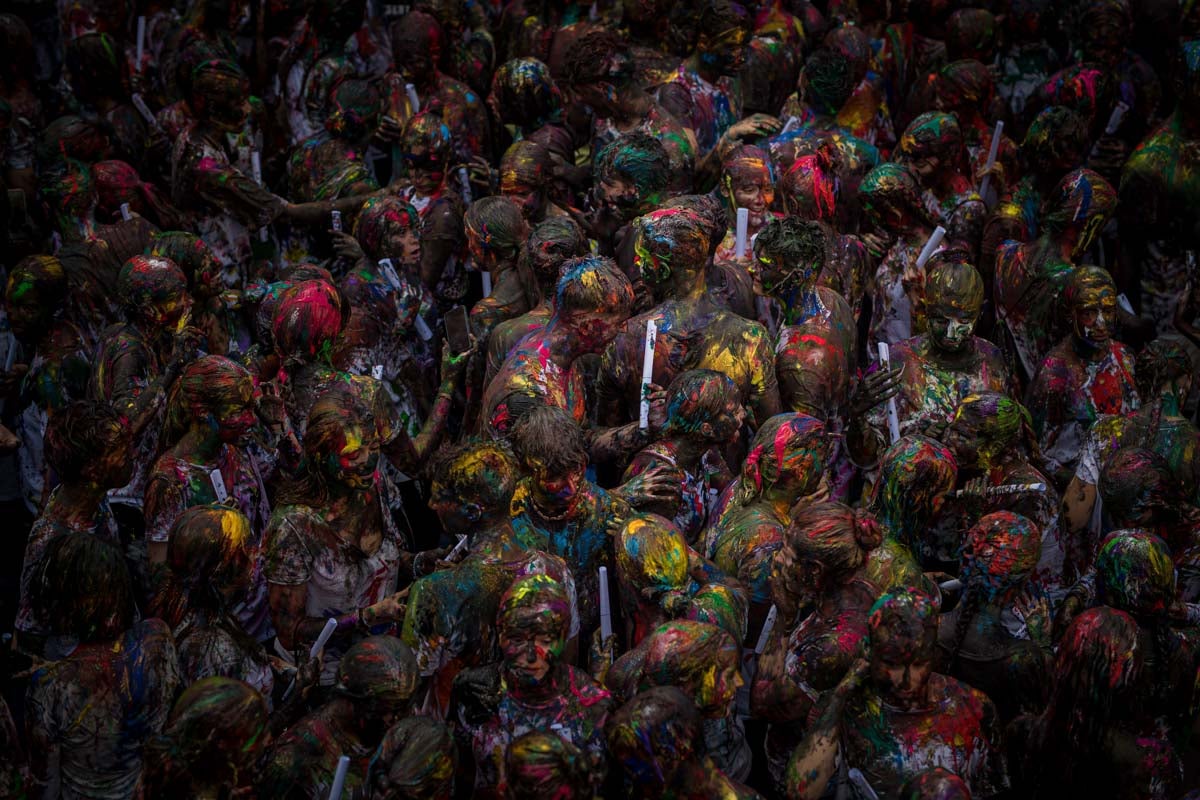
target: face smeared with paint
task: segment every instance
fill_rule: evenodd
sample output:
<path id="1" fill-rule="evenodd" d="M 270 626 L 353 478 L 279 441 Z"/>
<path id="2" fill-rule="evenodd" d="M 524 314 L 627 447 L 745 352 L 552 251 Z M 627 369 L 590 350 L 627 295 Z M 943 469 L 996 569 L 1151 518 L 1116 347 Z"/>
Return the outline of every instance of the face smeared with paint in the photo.
<path id="1" fill-rule="evenodd" d="M 384 252 L 404 265 L 414 265 L 420 261 L 420 238 L 419 231 L 415 226 L 401 230 L 390 232 L 384 240 Z"/>
<path id="2" fill-rule="evenodd" d="M 741 170 L 729 179 L 729 185 L 736 208 L 746 208 L 749 212 L 749 225 L 753 228 L 761 227 L 766 221 L 769 208 L 774 201 L 775 193 L 769 174 L 764 165 L 763 170 Z"/>
<path id="3" fill-rule="evenodd" d="M 646 236 L 644 232 L 639 231 L 634 244 L 634 264 L 643 280 L 652 285 L 664 283 L 671 276 L 671 255 L 670 250 L 666 243 L 654 240 Z"/>
<path id="4" fill-rule="evenodd" d="M 544 204 L 544 192 L 538 187 L 529 184 L 506 173 L 501 176 L 501 194 L 508 198 L 520 208 L 523 217 L 527 220 L 536 219 Z"/>
<path id="5" fill-rule="evenodd" d="M 223 442 L 231 444 L 244 443 L 257 422 L 256 410 L 257 393 L 251 380 L 244 380 L 235 387 L 229 399 L 212 410 L 212 417 L 217 426 L 219 439 Z"/>
<path id="6" fill-rule="evenodd" d="M 547 512 L 558 513 L 566 512 L 577 502 L 586 486 L 586 461 L 580 462 L 576 468 L 565 471 L 553 470 L 536 458 L 526 458 L 526 466 L 530 473 L 532 493 L 539 508 Z"/>
<path id="7" fill-rule="evenodd" d="M 706 36 L 700 47 L 700 59 L 706 66 L 722 75 L 733 75 L 742 67 L 745 61 L 746 46 L 749 36 L 747 30 L 741 26 L 723 32 L 709 40 Z"/>
<path id="8" fill-rule="evenodd" d="M 890 642 L 886 640 L 874 647 L 874 639 L 870 671 L 871 678 L 889 704 L 904 711 L 918 710 L 927 704 L 929 678 L 933 671 L 933 647 L 914 647 L 908 642 Z"/>
<path id="9" fill-rule="evenodd" d="M 706 439 L 718 443 L 731 443 L 739 437 L 747 416 L 747 411 L 736 396 L 728 399 L 724 408 L 719 416 L 711 423 L 704 423 L 701 427 L 701 433 Z"/>
<path id="10" fill-rule="evenodd" d="M 506 674 L 522 688 L 533 688 L 543 685 L 560 659 L 564 648 L 563 619 L 555 605 L 550 599 L 534 598 L 502 616 L 499 638 Z"/>
<path id="11" fill-rule="evenodd" d="M 362 490 L 373 485 L 379 457 L 379 447 L 376 435 L 357 421 L 346 426 L 326 461 L 326 475 L 332 481 L 348 488 Z"/>
<path id="12" fill-rule="evenodd" d="M 817 274 L 818 264 L 786 265 L 777 254 L 755 247 L 755 256 L 749 267 L 757 293 L 766 295 L 798 289 L 806 293 L 812 286 Z"/>
<path id="13" fill-rule="evenodd" d="M 1111 339 L 1116 320 L 1117 306 L 1116 291 L 1110 286 L 1086 287 L 1080 292 L 1071 309 L 1074 336 L 1082 343 L 1092 348 L 1103 348 Z"/>
<path id="14" fill-rule="evenodd" d="M 928 308 L 927 321 L 930 339 L 939 350 L 950 353 L 959 353 L 969 348 L 972 341 L 974 329 L 979 316 L 979 310 L 964 307 L 961 303 L 941 302 Z"/>
<path id="15" fill-rule="evenodd" d="M 635 184 L 617 175 L 610 175 L 603 178 L 596 186 L 595 191 L 596 199 L 623 220 L 627 221 L 636 217 L 640 202 L 638 190 Z"/>
<path id="16" fill-rule="evenodd" d="M 799 611 L 809 606 L 819 597 L 825 568 L 817 561 L 799 558 L 793 548 L 785 544 L 773 557 L 770 582 L 772 599 L 784 620 L 793 620 Z"/>

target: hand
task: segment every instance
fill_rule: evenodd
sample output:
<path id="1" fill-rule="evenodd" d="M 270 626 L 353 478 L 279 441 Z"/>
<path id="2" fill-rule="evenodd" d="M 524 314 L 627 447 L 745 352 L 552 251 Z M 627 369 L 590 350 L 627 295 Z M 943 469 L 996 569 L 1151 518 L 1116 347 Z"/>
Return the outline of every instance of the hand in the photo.
<path id="1" fill-rule="evenodd" d="M 181 330 L 177 331 L 174 335 L 171 361 L 180 368 L 194 360 L 199 356 L 201 348 L 206 344 L 207 340 L 203 331 L 194 325 L 188 324 Z"/>
<path id="2" fill-rule="evenodd" d="M 347 232 L 329 230 L 333 243 L 334 250 L 337 256 L 356 262 L 365 257 L 365 254 L 355 237 Z"/>
<path id="3" fill-rule="evenodd" d="M 944 437 L 949 427 L 949 422 L 944 419 L 931 419 L 925 425 L 922 430 L 922 435 L 945 443 Z"/>
<path id="4" fill-rule="evenodd" d="M 870 671 L 870 662 L 864 658 L 858 658 L 851 666 L 845 675 L 833 691 L 835 698 L 842 701 L 849 699 L 863 684 Z"/>
<path id="5" fill-rule="evenodd" d="M 616 641 L 616 633 L 610 634 L 605 640 L 601 635 L 601 631 L 598 627 L 593 633 L 592 639 L 589 649 L 589 662 L 593 676 L 599 675 L 604 676 L 615 661 Z"/>
<path id="6" fill-rule="evenodd" d="M 465 351 L 459 354 L 454 354 L 448 342 L 443 342 L 440 372 L 440 378 L 442 383 L 461 380 L 468 363 L 478 350 L 478 342 L 475 336 L 470 334 L 470 347 Z"/>
<path id="7" fill-rule="evenodd" d="M 1072 622 L 1084 609 L 1084 604 L 1081 598 L 1069 593 L 1064 599 L 1057 614 L 1055 615 L 1052 626 L 1052 641 L 1058 642 L 1069 627 Z"/>
<path id="8" fill-rule="evenodd" d="M 858 235 L 860 239 L 873 257 L 882 258 L 887 252 L 890 246 L 890 240 L 887 235 L 879 232 L 871 232 Z"/>
<path id="9" fill-rule="evenodd" d="M 962 490 L 962 494 L 961 498 L 964 504 L 969 508 L 977 508 L 982 505 L 987 496 L 988 482 L 987 477 L 978 477 L 968 481 Z"/>
<path id="10" fill-rule="evenodd" d="M 773 135 L 779 132 L 783 126 L 782 121 L 776 117 L 760 113 L 756 113 L 732 125 L 724 135 L 722 139 L 739 140 L 745 137 L 755 137 L 759 138 Z"/>
<path id="11" fill-rule="evenodd" d="M 413 566 L 414 575 L 419 576 L 423 576 L 428 575 L 437 570 L 438 566 L 442 559 L 450 550 L 444 548 L 419 552 L 414 555 Z"/>
<path id="12" fill-rule="evenodd" d="M 682 476 L 678 468 L 665 464 L 658 464 L 631 479 L 620 487 L 619 492 L 634 508 L 639 508 L 661 504 L 674 507 L 680 503 L 682 497 L 681 480 Z"/>
<path id="13" fill-rule="evenodd" d="M 11 370 L 6 373 L 0 373 L 0 395 L 8 396 L 14 392 L 23 380 L 29 369 L 28 364 L 14 364 Z"/>
<path id="14" fill-rule="evenodd" d="M 301 698 L 307 697 L 310 692 L 319 685 L 320 678 L 322 673 L 324 648 L 322 648 L 315 657 L 307 660 L 296 672 L 296 688 Z"/>
<path id="15" fill-rule="evenodd" d="M 649 401 L 648 427 L 651 434 L 657 435 L 665 424 L 667 416 L 667 396 L 666 389 L 656 384 L 652 383 L 647 386 L 647 392 L 646 396 Z"/>
<path id="16" fill-rule="evenodd" d="M 381 622 L 397 621 L 403 618 L 406 606 L 405 601 L 409 591 L 405 589 L 404 591 L 395 593 L 364 609 L 362 613 L 363 623 L 369 627 L 373 626 Z"/>
<path id="17" fill-rule="evenodd" d="M 831 492 L 826 475 L 822 475 L 817 487 L 810 494 L 800 497 L 794 502 L 789 511 L 789 518 L 793 517 L 805 508 L 829 501 L 831 497 Z"/>
<path id="18" fill-rule="evenodd" d="M 376 130 L 376 137 L 382 141 L 390 143 L 399 141 L 403 133 L 403 124 L 397 119 L 389 115 L 383 115 Z"/>
<path id="19" fill-rule="evenodd" d="M 858 384 L 851 398 L 851 413 L 853 418 L 859 418 L 898 394 L 903 371 L 903 367 L 894 367 L 890 369 L 881 369 L 868 375 Z"/>

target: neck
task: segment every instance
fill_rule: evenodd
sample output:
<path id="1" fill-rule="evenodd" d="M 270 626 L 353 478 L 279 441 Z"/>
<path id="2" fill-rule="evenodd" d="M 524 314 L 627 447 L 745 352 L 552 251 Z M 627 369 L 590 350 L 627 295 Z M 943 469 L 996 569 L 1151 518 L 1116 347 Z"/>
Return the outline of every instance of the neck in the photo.
<path id="1" fill-rule="evenodd" d="M 629 124 L 639 121 L 648 113 L 653 104 L 652 98 L 642 90 L 632 87 L 621 90 L 622 103 L 613 108 L 613 119 L 619 123 Z"/>
<path id="2" fill-rule="evenodd" d="M 1073 349 L 1075 353 L 1081 360 L 1094 363 L 1101 360 L 1108 351 L 1108 341 L 1098 347 L 1082 339 L 1073 333 L 1072 338 Z"/>
<path id="3" fill-rule="evenodd" d="M 561 686 L 565 681 L 566 667 L 560 664 L 555 664 L 547 674 L 546 678 L 536 685 L 530 686 L 524 685 L 509 676 L 507 681 L 509 693 L 518 701 L 531 702 L 540 702 L 553 698 L 561 693 Z"/>
<path id="4" fill-rule="evenodd" d="M 106 490 L 95 483 L 87 482 L 62 484 L 55 494 L 55 512 L 60 520 L 75 527 L 86 527 L 92 524 L 96 511 L 106 494 Z"/>
<path id="5" fill-rule="evenodd" d="M 703 269 L 693 271 L 689 270 L 685 271 L 673 272 L 670 287 L 670 297 L 679 301 L 694 300 L 699 300 L 707 295 L 707 288 Z"/>
<path id="6" fill-rule="evenodd" d="M 556 319 L 552 319 L 545 329 L 542 339 L 542 344 L 540 349 L 544 351 L 543 355 L 562 369 L 568 369 L 579 354 L 580 345 L 577 335 L 566 326 Z"/>
<path id="7" fill-rule="evenodd" d="M 222 444 L 218 435 L 201 423 L 192 425 L 173 449 L 177 456 L 193 459 L 206 464 L 212 462 L 219 452 Z"/>
<path id="8" fill-rule="evenodd" d="M 697 439 L 689 435 L 677 435 L 669 438 L 665 442 L 672 452 L 678 465 L 689 472 L 698 464 L 710 447 L 709 443 Z"/>
<path id="9" fill-rule="evenodd" d="M 704 62 L 700 54 L 697 52 L 691 55 L 684 63 L 687 70 L 698 74 L 701 78 L 710 83 L 716 83 L 721 77 L 720 72 Z"/>
<path id="10" fill-rule="evenodd" d="M 1162 416 L 1173 417 L 1182 417 L 1181 403 L 1175 391 L 1167 390 L 1160 396 L 1161 410 Z"/>

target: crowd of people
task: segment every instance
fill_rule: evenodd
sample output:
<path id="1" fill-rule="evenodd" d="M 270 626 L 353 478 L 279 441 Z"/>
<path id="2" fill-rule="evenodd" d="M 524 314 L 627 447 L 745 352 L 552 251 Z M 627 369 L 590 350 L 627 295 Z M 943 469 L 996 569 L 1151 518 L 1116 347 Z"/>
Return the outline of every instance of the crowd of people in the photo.
<path id="1" fill-rule="evenodd" d="M 0 268 L 0 509 L 6 518 L 0 592 L 0 797 L 78 800 L 464 798 L 1051 799 L 1196 800 L 1200 791 L 1200 584 L 1200 3 L 1171 0 L 419 0 L 400 6 L 364 0 L 13 0 L 0 16 Z"/>

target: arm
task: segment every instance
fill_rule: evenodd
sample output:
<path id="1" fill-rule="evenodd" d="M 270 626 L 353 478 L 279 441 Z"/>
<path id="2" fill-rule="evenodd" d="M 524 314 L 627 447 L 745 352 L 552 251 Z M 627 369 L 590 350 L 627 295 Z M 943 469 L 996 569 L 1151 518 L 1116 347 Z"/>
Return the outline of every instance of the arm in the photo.
<path id="1" fill-rule="evenodd" d="M 785 792 L 788 800 L 819 800 L 834 774 L 839 749 L 840 727 L 846 702 L 862 682 L 869 668 L 866 660 L 859 660 L 851 669 L 835 690 L 824 698 L 820 715 L 793 754 L 788 764 L 785 780 Z"/>
<path id="2" fill-rule="evenodd" d="M 477 350 L 477 345 L 473 343 L 473 348 L 455 356 L 447 344 L 443 344 L 441 370 L 442 379 L 433 407 L 428 415 L 420 433 L 411 439 L 401 430 L 386 447 L 386 454 L 396 465 L 404 465 L 414 468 L 422 464 L 440 444 L 453 406 L 453 399 L 468 363 Z"/>

